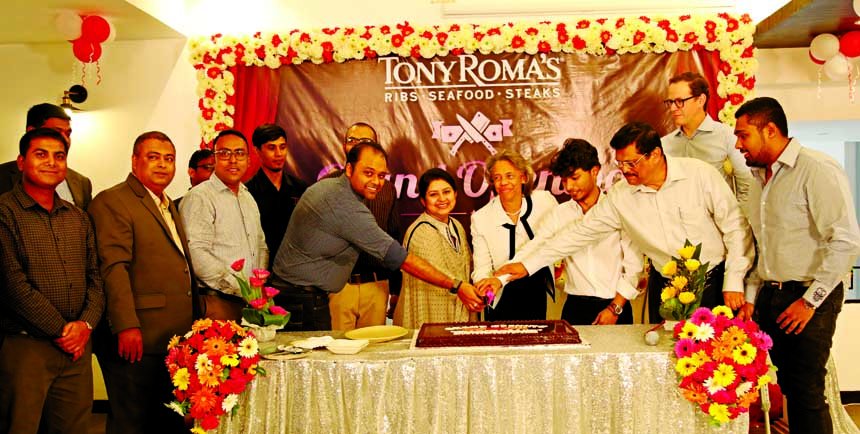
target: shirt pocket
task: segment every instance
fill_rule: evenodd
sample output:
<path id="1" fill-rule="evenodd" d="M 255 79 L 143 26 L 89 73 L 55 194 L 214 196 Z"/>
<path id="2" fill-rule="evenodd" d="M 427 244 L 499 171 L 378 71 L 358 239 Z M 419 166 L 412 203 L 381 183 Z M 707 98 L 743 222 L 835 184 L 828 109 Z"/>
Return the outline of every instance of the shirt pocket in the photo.
<path id="1" fill-rule="evenodd" d="M 142 295 L 138 295 L 134 297 L 135 307 L 137 310 L 144 309 L 148 309 L 161 308 L 165 307 L 167 303 L 167 297 L 163 294 L 146 294 Z"/>

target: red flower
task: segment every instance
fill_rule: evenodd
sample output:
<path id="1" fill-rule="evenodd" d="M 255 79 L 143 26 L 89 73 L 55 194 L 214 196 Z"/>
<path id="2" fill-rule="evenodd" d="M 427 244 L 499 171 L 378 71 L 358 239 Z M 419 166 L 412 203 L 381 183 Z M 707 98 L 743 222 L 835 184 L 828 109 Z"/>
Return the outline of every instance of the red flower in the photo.
<path id="1" fill-rule="evenodd" d="M 684 36 L 684 41 L 688 43 L 693 43 L 697 41 L 698 40 L 698 36 L 693 32 L 689 32 Z"/>
<path id="2" fill-rule="evenodd" d="M 339 27 L 336 27 L 332 28 L 323 28 L 322 31 L 324 33 L 327 35 L 334 35 L 339 29 Z"/>
<path id="3" fill-rule="evenodd" d="M 251 286 L 256 287 L 261 287 L 265 284 L 265 280 L 264 278 L 262 279 L 255 276 L 253 276 L 249 278 L 249 282 Z"/>
<path id="4" fill-rule="evenodd" d="M 266 305 L 267 301 L 267 300 L 263 298 L 259 298 L 259 299 L 252 300 L 249 304 L 256 309 L 261 309 Z"/>
<path id="5" fill-rule="evenodd" d="M 634 45 L 640 43 L 645 39 L 646 35 L 644 32 L 640 31 L 636 31 L 634 35 L 633 42 Z"/>
<path id="6" fill-rule="evenodd" d="M 707 20 L 704 27 L 709 32 L 714 32 L 716 28 L 716 24 L 715 22 L 711 20 Z"/>
<path id="7" fill-rule="evenodd" d="M 372 33 L 371 35 L 370 29 L 374 27 L 372 26 L 365 26 L 365 32 L 361 35 L 358 37 L 368 40 L 372 38 Z"/>
<path id="8" fill-rule="evenodd" d="M 345 28 L 344 33 L 345 36 L 349 36 L 355 33 L 355 28 L 351 27 L 347 27 L 349 28 Z"/>
<path id="9" fill-rule="evenodd" d="M 451 50 L 451 54 L 454 55 L 458 56 L 463 54 L 464 53 L 464 49 L 462 48 L 456 48 Z"/>
<path id="10" fill-rule="evenodd" d="M 525 30 L 525 31 L 527 35 L 534 36 L 538 34 L 539 33 L 538 29 L 537 29 L 533 27 L 530 27 Z"/>
<path id="11" fill-rule="evenodd" d="M 332 42 L 328 41 L 321 43 L 323 50 L 323 58 L 326 63 L 329 63 L 333 61 L 333 52 L 334 48 Z"/>
<path id="12" fill-rule="evenodd" d="M 538 45 L 538 51 L 545 53 L 549 52 L 551 49 L 551 47 L 549 43 L 545 41 L 540 41 Z"/>
<path id="13" fill-rule="evenodd" d="M 279 290 L 275 288 L 271 287 L 267 287 L 263 288 L 263 293 L 264 293 L 266 297 L 271 298 L 279 294 Z"/>
<path id="14" fill-rule="evenodd" d="M 202 117 L 207 120 L 212 120 L 214 115 L 214 109 L 208 108 L 204 108 L 202 111 Z"/>
<path id="15" fill-rule="evenodd" d="M 499 28 L 497 26 L 496 28 L 492 28 L 487 31 L 487 35 L 489 36 L 494 35 L 500 35 L 501 33 Z"/>
<path id="16" fill-rule="evenodd" d="M 678 33 L 673 30 L 667 30 L 667 34 L 666 37 L 667 41 L 674 42 L 678 42 Z"/>
<path id="17" fill-rule="evenodd" d="M 661 28 L 665 30 L 668 30 L 670 26 L 670 21 L 666 19 L 665 19 L 658 21 L 658 28 Z"/>
<path id="18" fill-rule="evenodd" d="M 449 31 L 450 32 L 460 31 L 460 27 L 458 24 L 454 24 L 450 26 Z"/>
<path id="19" fill-rule="evenodd" d="M 651 22 L 651 19 L 649 17 L 645 16 L 640 16 L 639 19 L 643 22 L 647 24 Z"/>
<path id="20" fill-rule="evenodd" d="M 566 32 L 559 32 L 557 37 L 558 41 L 560 44 L 564 44 L 570 39 L 568 33 Z"/>
<path id="21" fill-rule="evenodd" d="M 752 58 L 754 53 L 755 48 L 751 45 L 745 49 L 741 56 L 743 58 Z"/>
<path id="22" fill-rule="evenodd" d="M 403 44 L 404 40 L 404 37 L 400 34 L 393 34 L 391 38 L 391 44 L 395 47 L 399 47 Z"/>
<path id="23" fill-rule="evenodd" d="M 689 15 L 685 15 L 679 16 L 679 21 L 685 21 L 690 19 L 691 17 L 691 15 L 687 14 Z"/>
<path id="24" fill-rule="evenodd" d="M 729 18 L 727 21 L 727 26 L 726 31 L 729 32 L 733 32 L 739 28 L 739 24 L 737 20 L 735 19 Z"/>
<path id="25" fill-rule="evenodd" d="M 292 61 L 292 59 L 298 56 L 298 53 L 291 47 L 288 48 L 287 57 L 289 61 Z"/>
<path id="26" fill-rule="evenodd" d="M 265 59 L 266 55 L 266 53 L 265 46 L 262 45 L 255 49 L 255 53 L 260 60 Z"/>
<path id="27" fill-rule="evenodd" d="M 215 61 L 209 53 L 204 54 L 203 63 L 208 64 L 214 63 Z"/>
<path id="28" fill-rule="evenodd" d="M 235 94 L 233 95 L 227 95 L 226 98 L 225 102 L 226 104 L 231 106 L 235 106 Z"/>
<path id="29" fill-rule="evenodd" d="M 748 24 L 752 22 L 751 16 L 748 14 L 743 14 L 741 18 L 741 22 L 745 24 Z"/>
<path id="30" fill-rule="evenodd" d="M 278 315 L 286 315 L 287 311 L 281 307 L 279 306 L 271 306 L 269 311 L 273 314 Z"/>
<path id="31" fill-rule="evenodd" d="M 729 100 L 732 105 L 740 105 L 744 100 L 744 99 L 743 95 L 735 93 L 736 94 L 733 94 L 729 95 Z"/>
<path id="32" fill-rule="evenodd" d="M 573 47 L 577 50 L 583 50 L 586 46 L 586 42 L 581 38 L 578 35 L 573 37 L 572 42 Z"/>
<path id="33" fill-rule="evenodd" d="M 258 31 L 253 34 L 253 37 L 258 39 L 262 37 L 261 36 L 262 33 Z"/>
<path id="34" fill-rule="evenodd" d="M 731 72 L 731 66 L 729 63 L 725 62 L 721 62 L 719 66 L 720 71 L 722 71 L 725 75 L 729 75 Z"/>
<path id="35" fill-rule="evenodd" d="M 558 23 L 556 26 L 556 31 L 559 32 L 567 32 L 565 23 Z"/>
<path id="36" fill-rule="evenodd" d="M 380 27 L 380 32 L 384 35 L 388 35 L 390 32 L 390 26 L 386 25 Z"/>
<path id="37" fill-rule="evenodd" d="M 591 21 L 583 19 L 578 22 L 576 28 L 579 29 L 585 29 L 589 27 L 591 23 L 589 22 Z"/>
<path id="38" fill-rule="evenodd" d="M 211 67 L 207 70 L 207 74 L 210 78 L 214 79 L 217 78 L 221 75 L 221 71 L 219 68 L 215 67 Z"/>
<path id="39" fill-rule="evenodd" d="M 204 417 L 201 421 L 201 428 L 207 431 L 209 430 L 213 430 L 217 428 L 219 424 L 219 419 L 215 416 L 210 414 Z"/>
<path id="40" fill-rule="evenodd" d="M 364 53 L 365 57 L 371 59 L 376 58 L 378 54 L 373 50 L 368 47 L 364 47 Z"/>
<path id="41" fill-rule="evenodd" d="M 444 45 L 447 40 L 448 36 L 448 34 L 444 32 L 441 32 L 436 35 L 437 42 L 441 45 Z"/>
<path id="42" fill-rule="evenodd" d="M 606 43 L 610 40 L 612 36 L 610 32 L 608 31 L 604 31 L 602 32 L 601 33 L 601 39 L 602 43 Z"/>
<path id="43" fill-rule="evenodd" d="M 414 28 L 413 28 L 409 25 L 408 21 L 404 21 L 404 23 L 402 24 L 398 24 L 397 23 L 396 28 L 400 30 L 401 34 L 405 37 L 410 35 L 414 32 Z"/>
<path id="44" fill-rule="evenodd" d="M 426 39 L 431 40 L 433 37 L 433 33 L 428 30 L 425 30 L 420 36 Z"/>
<path id="45" fill-rule="evenodd" d="M 479 43 L 482 40 L 485 35 L 483 33 L 479 32 L 475 32 L 474 31 L 473 36 Z"/>
<path id="46" fill-rule="evenodd" d="M 708 32 L 706 35 L 708 42 L 713 42 L 715 41 L 717 37 L 715 33 L 711 32 Z"/>
<path id="47" fill-rule="evenodd" d="M 625 21 L 624 18 L 620 18 L 616 20 L 615 26 L 616 28 L 620 28 L 624 26 L 625 25 Z"/>
<path id="48" fill-rule="evenodd" d="M 608 20 L 605 18 L 602 18 L 595 20 L 598 24 L 602 25 Z"/>
<path id="49" fill-rule="evenodd" d="M 245 259 L 244 258 L 237 260 L 231 264 L 231 268 L 232 270 L 237 272 L 241 271 L 244 267 Z"/>
<path id="50" fill-rule="evenodd" d="M 411 49 L 411 56 L 414 57 L 421 57 L 420 48 L 420 46 L 416 44 Z"/>
<path id="51" fill-rule="evenodd" d="M 300 36 L 300 42 L 305 43 L 311 43 L 311 39 L 309 34 L 307 33 L 302 33 Z"/>
<path id="52" fill-rule="evenodd" d="M 280 46 L 279 45 L 283 43 L 283 42 L 279 36 L 278 34 L 274 34 L 271 41 L 272 45 L 276 48 Z"/>
<path id="53" fill-rule="evenodd" d="M 511 44 L 512 49 L 517 49 L 523 47 L 525 43 L 524 39 L 520 36 L 519 35 L 515 35 L 512 39 Z"/>

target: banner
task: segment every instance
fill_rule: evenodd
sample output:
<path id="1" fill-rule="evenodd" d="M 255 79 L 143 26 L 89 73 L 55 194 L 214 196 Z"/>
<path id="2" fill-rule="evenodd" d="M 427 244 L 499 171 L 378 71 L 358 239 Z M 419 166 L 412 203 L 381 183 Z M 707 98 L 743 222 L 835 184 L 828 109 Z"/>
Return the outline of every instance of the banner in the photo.
<path id="1" fill-rule="evenodd" d="M 356 121 L 372 124 L 389 156 L 390 180 L 397 189 L 403 230 L 423 211 L 418 198 L 417 182 L 423 172 L 434 167 L 444 168 L 458 180 L 455 214 L 468 230 L 470 214 L 491 200 L 493 190 L 484 177 L 484 161 L 500 149 L 514 149 L 531 162 L 535 173 L 535 188 L 549 190 L 562 202 L 568 200 L 559 182 L 547 169 L 550 159 L 567 138 L 584 138 L 597 148 L 602 168 L 598 179 L 604 190 L 621 177 L 608 141 L 621 126 L 634 121 L 649 122 L 662 136 L 675 128 L 668 111 L 663 105 L 669 78 L 683 71 L 713 72 L 712 56 L 699 56 L 695 51 L 598 57 L 580 53 L 503 54 L 497 55 L 466 54 L 428 59 L 395 56 L 320 65 L 307 62 L 281 67 L 275 121 L 287 131 L 290 154 L 285 170 L 311 183 L 345 163 L 342 142 L 347 128 Z"/>

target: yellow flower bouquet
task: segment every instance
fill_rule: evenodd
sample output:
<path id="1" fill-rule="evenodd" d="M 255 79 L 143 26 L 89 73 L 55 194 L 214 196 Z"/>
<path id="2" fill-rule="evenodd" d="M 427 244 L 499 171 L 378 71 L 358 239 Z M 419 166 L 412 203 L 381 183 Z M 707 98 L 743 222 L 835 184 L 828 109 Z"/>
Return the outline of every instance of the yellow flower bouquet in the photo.
<path id="1" fill-rule="evenodd" d="M 668 279 L 669 283 L 661 292 L 661 303 L 659 313 L 663 319 L 676 321 L 688 319 L 700 306 L 709 263 L 702 264 L 699 259 L 701 252 L 701 244 L 693 245 L 689 240 L 685 240 L 685 245 L 678 252 L 679 257 L 674 257 L 662 267 L 662 274 Z"/>

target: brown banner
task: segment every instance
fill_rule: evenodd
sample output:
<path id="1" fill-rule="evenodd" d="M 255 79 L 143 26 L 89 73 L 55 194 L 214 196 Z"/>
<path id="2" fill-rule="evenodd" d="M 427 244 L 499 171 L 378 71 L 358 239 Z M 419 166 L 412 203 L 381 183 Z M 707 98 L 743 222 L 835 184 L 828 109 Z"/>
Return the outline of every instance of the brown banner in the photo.
<path id="1" fill-rule="evenodd" d="M 286 128 L 292 156 L 286 169 L 311 183 L 345 161 L 341 141 L 348 126 L 361 121 L 376 127 L 381 144 L 388 150 L 391 179 L 397 189 L 404 230 L 423 209 L 417 199 L 417 179 L 430 167 L 444 167 L 459 180 L 456 214 L 468 230 L 469 214 L 489 201 L 491 190 L 484 180 L 483 162 L 498 149 L 514 149 L 532 162 L 536 175 L 536 188 L 550 190 L 561 201 L 568 200 L 558 182 L 546 169 L 550 158 L 568 137 L 584 138 L 597 147 L 603 167 L 600 184 L 605 188 L 619 178 L 608 143 L 615 131 L 630 121 L 646 121 L 663 134 L 675 128 L 662 104 L 670 77 L 681 71 L 694 69 L 708 58 L 689 52 L 608 56 L 557 53 L 543 54 L 464 55 L 430 59 L 391 57 L 318 65 L 307 63 L 280 68 L 280 87 L 276 123 Z"/>

